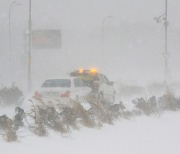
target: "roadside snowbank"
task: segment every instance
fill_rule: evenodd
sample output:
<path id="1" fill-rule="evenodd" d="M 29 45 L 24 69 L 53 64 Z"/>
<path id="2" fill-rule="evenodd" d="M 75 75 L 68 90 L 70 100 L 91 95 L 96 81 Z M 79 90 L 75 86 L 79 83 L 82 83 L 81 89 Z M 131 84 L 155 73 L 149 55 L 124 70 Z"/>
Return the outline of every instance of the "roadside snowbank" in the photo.
<path id="1" fill-rule="evenodd" d="M 180 154 L 180 145 L 179 147 L 180 139 L 180 112 L 168 112 L 159 117 L 155 116 L 147 117 L 146 116 L 131 118 L 131 120 L 126 120 L 118 121 L 113 125 L 105 125 L 101 130 L 94 129 L 82 128 L 81 131 L 73 131 L 73 133 L 68 136 L 63 136 L 55 133 L 51 133 L 49 137 L 40 138 L 35 136 L 22 137 L 20 143 L 6 143 L 0 140 L 0 153 L 5 154 L 37 154 L 41 153 L 46 154 L 61 154 L 59 153 L 66 154 L 121 154 L 119 153 L 128 154 Z"/>

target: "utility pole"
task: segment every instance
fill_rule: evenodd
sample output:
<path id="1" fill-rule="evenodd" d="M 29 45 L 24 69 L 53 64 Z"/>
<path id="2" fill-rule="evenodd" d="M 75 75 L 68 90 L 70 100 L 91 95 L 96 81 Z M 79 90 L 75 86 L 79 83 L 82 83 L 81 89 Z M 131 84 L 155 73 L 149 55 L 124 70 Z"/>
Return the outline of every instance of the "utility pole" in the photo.
<path id="1" fill-rule="evenodd" d="M 164 71 L 165 76 L 165 80 L 167 83 L 170 78 L 170 72 L 168 64 L 170 55 L 170 53 L 168 53 L 168 24 L 169 26 L 168 17 L 168 0 L 165 0 L 165 19 L 163 20 L 165 20 L 164 24 L 165 28 L 165 52 L 163 54 L 165 62 L 165 73 Z"/>
<path id="2" fill-rule="evenodd" d="M 164 48 L 164 52 L 163 54 L 165 67 L 164 74 L 164 78 L 166 83 L 168 82 L 170 78 L 170 74 L 169 65 L 168 66 L 169 62 L 170 54 L 168 51 L 168 28 L 169 24 L 168 19 L 168 0 L 165 0 L 165 13 L 160 16 L 154 19 L 158 22 L 156 23 L 160 23 L 163 19 L 164 21 L 165 33 Z"/>
<path id="3" fill-rule="evenodd" d="M 31 53 L 31 40 L 32 28 L 31 30 L 32 26 L 32 20 L 31 19 L 32 15 L 31 4 L 31 0 L 29 0 L 29 44 L 28 59 L 28 93 L 30 93 L 31 89 L 32 80 L 31 75 L 31 66 L 32 62 Z"/>

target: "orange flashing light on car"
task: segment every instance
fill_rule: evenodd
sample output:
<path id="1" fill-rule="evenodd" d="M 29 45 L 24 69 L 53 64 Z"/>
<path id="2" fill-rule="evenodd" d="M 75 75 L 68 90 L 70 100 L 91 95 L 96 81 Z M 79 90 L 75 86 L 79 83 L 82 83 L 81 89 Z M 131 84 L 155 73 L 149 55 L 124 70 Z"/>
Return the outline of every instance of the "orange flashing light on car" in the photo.
<path id="1" fill-rule="evenodd" d="M 83 73 L 85 71 L 83 69 L 79 69 L 79 73 Z"/>
<path id="2" fill-rule="evenodd" d="M 90 73 L 94 74 L 98 73 L 97 69 L 93 68 L 91 70 L 90 68 Z"/>

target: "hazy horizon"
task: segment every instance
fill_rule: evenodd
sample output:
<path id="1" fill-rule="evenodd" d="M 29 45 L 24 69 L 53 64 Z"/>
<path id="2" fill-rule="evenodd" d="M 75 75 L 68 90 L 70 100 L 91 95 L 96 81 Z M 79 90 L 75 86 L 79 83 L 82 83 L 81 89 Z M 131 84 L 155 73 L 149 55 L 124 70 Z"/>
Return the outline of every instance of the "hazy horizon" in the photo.
<path id="1" fill-rule="evenodd" d="M 164 13 L 164 0 L 150 0 L 146 1 L 140 0 L 98 0 L 75 0 L 77 1 L 69 0 L 64 1 L 54 0 L 49 1 L 41 0 L 32 1 L 32 29 L 60 29 L 62 34 L 62 46 L 60 50 L 32 50 L 32 69 L 33 87 L 36 87 L 40 81 L 53 76 L 60 76 L 78 68 L 87 68 L 96 67 L 111 79 L 117 81 L 121 80 L 124 81 L 131 80 L 142 84 L 154 81 L 163 81 L 164 61 L 162 54 L 164 51 L 164 30 L 163 23 L 158 24 L 154 19 Z M 24 34 L 28 27 L 28 0 L 18 0 L 17 2 L 23 4 L 12 8 L 11 19 L 12 45 L 13 49 L 11 54 L 9 51 L 9 31 L 8 26 L 9 22 L 8 13 L 11 1 L 0 0 L 0 6 L 1 10 L 0 17 L 0 42 L 1 60 L 0 65 L 1 73 L 0 77 L 1 83 L 5 85 L 9 84 L 13 81 L 20 87 L 26 87 L 27 79 L 27 51 L 25 51 L 25 45 Z M 168 10 L 168 17 L 170 24 L 168 29 L 169 33 L 168 51 L 172 54 L 169 62 L 169 66 L 171 70 L 171 77 L 173 81 L 179 81 L 179 77 L 180 73 L 179 68 L 180 63 L 179 59 L 180 55 L 179 51 L 180 45 L 180 21 L 178 15 L 180 12 L 180 1 L 176 0 L 170 0 Z M 104 19 L 109 16 L 113 16 L 104 22 L 104 48 L 102 45 L 102 24 Z M 11 61 L 10 65 L 9 67 L 9 61 Z"/>

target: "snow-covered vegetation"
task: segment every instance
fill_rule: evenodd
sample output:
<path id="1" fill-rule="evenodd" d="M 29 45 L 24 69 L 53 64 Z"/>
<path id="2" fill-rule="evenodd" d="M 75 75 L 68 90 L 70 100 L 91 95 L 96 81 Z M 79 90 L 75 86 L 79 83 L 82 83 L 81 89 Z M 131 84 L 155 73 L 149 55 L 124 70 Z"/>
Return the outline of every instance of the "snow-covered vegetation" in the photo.
<path id="1" fill-rule="evenodd" d="M 71 107 L 64 107 L 60 106 L 55 108 L 46 106 L 45 108 L 41 108 L 37 105 L 32 105 L 33 108 L 26 113 L 22 108 L 16 106 L 14 118 L 9 118 L 5 115 L 0 117 L 1 134 L 7 142 L 21 141 L 21 132 L 22 130 L 38 136 L 43 137 L 47 136 L 53 132 L 64 134 L 68 134 L 74 130 L 79 130 L 83 127 L 94 128 L 101 128 L 104 124 L 108 124 L 113 125 L 115 121 L 118 121 L 124 119 L 133 119 L 137 116 L 143 116 L 160 115 L 167 111 L 178 111 L 180 108 L 180 99 L 175 97 L 172 91 L 171 92 L 168 88 L 166 92 L 163 96 L 156 98 L 158 97 L 153 96 L 148 99 L 143 97 L 132 100 L 132 104 L 134 104 L 134 108 L 130 110 L 127 109 L 125 105 L 121 102 L 115 104 L 111 104 L 106 101 L 99 101 L 91 96 L 87 96 L 84 100 L 84 102 L 76 100 L 77 101 L 71 100 Z M 89 105 L 89 109 L 86 109 L 84 103 Z"/>

